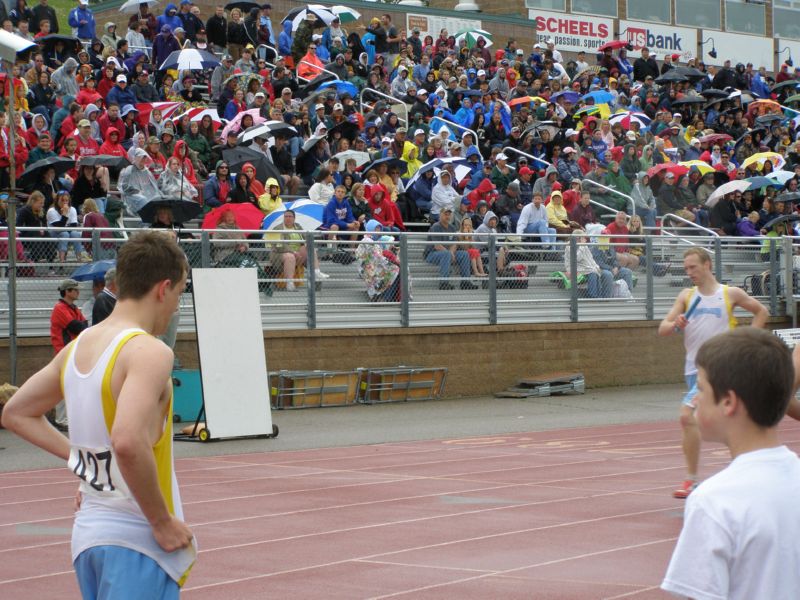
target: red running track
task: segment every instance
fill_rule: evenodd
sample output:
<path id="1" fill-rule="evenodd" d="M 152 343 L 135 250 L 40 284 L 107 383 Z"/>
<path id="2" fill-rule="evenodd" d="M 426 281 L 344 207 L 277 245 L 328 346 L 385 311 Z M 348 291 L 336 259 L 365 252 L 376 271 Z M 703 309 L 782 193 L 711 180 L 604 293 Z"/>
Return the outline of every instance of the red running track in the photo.
<path id="1" fill-rule="evenodd" d="M 265 598 L 428 598 L 581 599 L 664 598 L 658 588 L 681 525 L 683 503 L 670 496 L 684 472 L 677 424 L 659 423 L 575 429 L 486 437 L 184 459 L 177 462 L 186 516 L 201 546 L 198 562 L 183 592 L 186 598 L 242 599 Z M 64 468 L 0 474 L 0 599 L 66 599 L 79 597 L 69 558 L 69 535 L 76 482 Z M 705 477 L 728 464 L 728 452 L 719 446 L 705 446 L 701 460 Z M 796 452 L 800 447 L 800 423 L 785 423 L 782 436 Z"/>

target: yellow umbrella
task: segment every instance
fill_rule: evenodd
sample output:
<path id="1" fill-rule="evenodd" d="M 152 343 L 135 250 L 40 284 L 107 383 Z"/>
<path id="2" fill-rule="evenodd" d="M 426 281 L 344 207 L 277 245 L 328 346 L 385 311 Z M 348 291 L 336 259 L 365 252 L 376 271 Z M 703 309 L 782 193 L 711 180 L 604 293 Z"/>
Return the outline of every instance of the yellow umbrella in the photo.
<path id="1" fill-rule="evenodd" d="M 763 169 L 764 164 L 767 160 L 771 161 L 774 169 L 780 169 L 785 163 L 784 158 L 779 154 L 775 152 L 765 152 L 761 153 L 757 153 L 744 160 L 741 166 L 742 168 L 746 168 L 754 166 L 759 170 Z"/>
<path id="2" fill-rule="evenodd" d="M 681 162 L 679 164 L 686 167 L 690 168 L 695 168 L 703 175 L 715 172 L 715 170 L 707 163 L 703 161 L 699 160 L 691 160 L 687 161 Z"/>

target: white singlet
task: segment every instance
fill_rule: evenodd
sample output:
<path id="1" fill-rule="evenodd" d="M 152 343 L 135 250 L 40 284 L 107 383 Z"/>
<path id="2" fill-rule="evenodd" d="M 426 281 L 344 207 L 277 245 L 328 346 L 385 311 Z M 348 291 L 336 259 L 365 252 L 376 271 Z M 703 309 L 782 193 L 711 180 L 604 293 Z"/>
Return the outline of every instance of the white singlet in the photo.
<path id="1" fill-rule="evenodd" d="M 698 296 L 700 298 L 699 302 L 689 318 L 688 323 L 684 331 L 684 343 L 686 351 L 685 370 L 685 375 L 692 375 L 696 373 L 695 357 L 700 347 L 708 340 L 716 335 L 735 328 L 736 320 L 733 316 L 733 309 L 729 296 L 729 289 L 727 285 L 718 285 L 717 290 L 710 295 L 702 295 L 696 286 L 691 289 L 687 298 L 684 313 L 688 310 Z"/>

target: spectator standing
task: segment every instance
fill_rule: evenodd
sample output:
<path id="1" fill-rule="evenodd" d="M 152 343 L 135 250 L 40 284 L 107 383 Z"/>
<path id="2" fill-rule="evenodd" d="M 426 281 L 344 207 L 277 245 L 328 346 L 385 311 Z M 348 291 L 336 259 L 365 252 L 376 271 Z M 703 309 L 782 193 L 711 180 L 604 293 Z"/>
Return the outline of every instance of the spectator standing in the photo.
<path id="1" fill-rule="evenodd" d="M 50 332 L 51 344 L 56 355 L 70 342 L 88 327 L 88 323 L 80 309 L 75 305 L 80 295 L 78 282 L 73 279 L 64 279 L 58 286 L 60 297 L 53 309 L 50 319 Z M 55 407 L 56 414 L 55 421 L 56 427 L 63 431 L 67 430 L 68 422 L 65 403 L 62 399 Z"/>
<path id="2" fill-rule="evenodd" d="M 187 38 L 194 44 L 197 39 L 197 33 L 204 28 L 202 21 L 197 16 L 191 12 L 192 6 L 191 0 L 181 0 L 180 5 L 180 12 L 177 14 L 180 19 Z"/>
<path id="3" fill-rule="evenodd" d="M 112 312 L 116 304 L 116 295 L 117 291 L 116 282 L 116 269 L 112 267 L 106 273 L 104 277 L 104 288 L 96 297 L 92 312 L 92 326 L 96 325 L 106 319 Z"/>
<path id="4" fill-rule="evenodd" d="M 215 6 L 215 14 L 208 19 L 205 26 L 208 43 L 212 45 L 212 50 L 216 53 L 224 53 L 228 42 L 227 36 L 228 30 L 228 23 L 225 16 L 224 7 L 220 5 Z"/>
<path id="5" fill-rule="evenodd" d="M 59 32 L 58 18 L 54 9 L 48 5 L 48 0 L 39 0 L 39 3 L 32 8 L 33 18 L 30 24 L 30 31 L 35 34 L 40 32 L 41 22 L 45 20 L 49 22 L 50 26 L 49 33 L 54 34 Z"/>
<path id="6" fill-rule="evenodd" d="M 90 41 L 95 37 L 96 29 L 96 25 L 94 16 L 92 12 L 88 7 L 88 0 L 79 0 L 79 5 L 70 12 L 68 18 L 68 23 L 73 29 L 73 35 L 84 41 Z"/>

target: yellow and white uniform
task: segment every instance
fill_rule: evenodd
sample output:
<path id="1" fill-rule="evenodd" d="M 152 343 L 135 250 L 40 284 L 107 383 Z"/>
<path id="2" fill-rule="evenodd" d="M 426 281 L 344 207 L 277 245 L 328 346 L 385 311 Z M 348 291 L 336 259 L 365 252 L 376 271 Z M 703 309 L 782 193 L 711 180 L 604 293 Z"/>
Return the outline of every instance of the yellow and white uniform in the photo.
<path id="1" fill-rule="evenodd" d="M 84 551 L 92 547 L 110 545 L 128 548 L 152 558 L 172 579 L 182 586 L 196 558 L 196 545 L 170 553 L 163 551 L 154 538 L 151 527 L 121 476 L 111 442 L 110 434 L 116 413 L 116 402 L 111 389 L 112 374 L 119 352 L 131 338 L 148 334 L 139 328 L 120 331 L 87 374 L 79 372 L 75 363 L 75 355 L 83 337 L 83 333 L 71 343 L 61 374 L 62 390 L 70 423 L 69 434 L 71 450 L 67 467 L 81 479 L 80 488 L 82 499 L 80 509 L 76 514 L 72 535 L 72 555 L 73 561 Z M 174 471 L 172 440 L 172 393 L 164 422 L 163 433 L 152 449 L 157 468 L 159 487 L 171 514 L 183 520 L 182 509 L 178 486 Z"/>
<path id="2" fill-rule="evenodd" d="M 686 311 L 693 304 L 696 298 L 700 298 L 699 302 L 689 318 L 684 334 L 684 343 L 686 351 L 685 370 L 685 375 L 693 375 L 697 373 L 695 358 L 700 347 L 708 340 L 716 335 L 735 328 L 737 323 L 733 315 L 733 309 L 729 295 L 729 286 L 720 284 L 712 294 L 703 296 L 695 286 L 691 289 L 686 301 Z"/>

